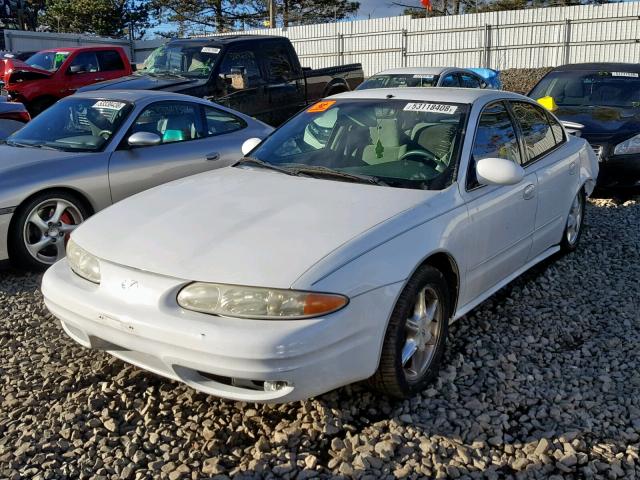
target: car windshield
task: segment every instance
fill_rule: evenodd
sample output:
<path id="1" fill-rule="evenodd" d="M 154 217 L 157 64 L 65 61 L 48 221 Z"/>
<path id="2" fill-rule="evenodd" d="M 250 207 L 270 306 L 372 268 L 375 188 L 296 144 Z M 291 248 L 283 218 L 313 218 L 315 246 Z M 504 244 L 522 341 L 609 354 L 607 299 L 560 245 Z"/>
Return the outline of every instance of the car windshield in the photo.
<path id="1" fill-rule="evenodd" d="M 173 44 L 166 44 L 153 51 L 144 63 L 141 72 L 151 74 L 170 74 L 203 79 L 208 78 L 215 63 L 220 49 L 216 47 Z"/>
<path id="2" fill-rule="evenodd" d="M 630 108 L 640 107 L 640 73 L 621 71 L 563 71 L 561 72 L 552 72 L 543 78 L 530 94 L 532 98 L 537 99 L 547 96 L 553 97 L 556 104 L 560 106 L 610 106 Z"/>
<path id="3" fill-rule="evenodd" d="M 44 52 L 39 52 L 31 56 L 25 61 L 29 66 L 52 72 L 57 71 L 69 55 L 69 52 L 63 51 L 54 52 L 52 51 L 42 51 Z"/>
<path id="4" fill-rule="evenodd" d="M 69 98 L 58 102 L 43 112 L 15 133 L 6 139 L 6 144 L 16 146 L 46 148 L 67 151 L 75 151 L 92 152 L 101 150 L 117 132 L 120 126 L 132 110 L 133 105 L 123 101 L 80 98 Z"/>
<path id="5" fill-rule="evenodd" d="M 317 103 L 278 129 L 250 154 L 251 158 L 293 173 L 340 180 L 341 174 L 346 182 L 359 177 L 375 183 L 404 188 L 441 189 L 450 185 L 454 177 L 460 143 L 468 106 L 460 104 L 385 99 L 381 100 L 331 100 Z"/>
<path id="6" fill-rule="evenodd" d="M 416 87 L 432 87 L 437 84 L 438 76 L 430 74 L 391 74 L 387 75 L 375 75 L 364 82 L 357 88 L 360 90 L 378 88 L 393 88 Z"/>

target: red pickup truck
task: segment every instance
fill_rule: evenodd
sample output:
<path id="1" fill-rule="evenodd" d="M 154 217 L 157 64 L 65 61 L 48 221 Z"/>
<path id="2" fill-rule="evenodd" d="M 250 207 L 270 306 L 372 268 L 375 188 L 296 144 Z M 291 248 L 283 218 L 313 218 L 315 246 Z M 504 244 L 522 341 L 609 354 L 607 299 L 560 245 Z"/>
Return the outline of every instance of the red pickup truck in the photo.
<path id="1" fill-rule="evenodd" d="M 77 89 L 97 82 L 115 79 L 132 73 L 132 66 L 123 48 L 116 46 L 96 46 L 94 47 L 59 48 L 40 51 L 23 62 L 15 59 L 4 59 L 5 65 L 0 94 L 5 95 L 11 100 L 24 103 L 33 117 L 50 106 L 59 99 L 74 93 Z"/>

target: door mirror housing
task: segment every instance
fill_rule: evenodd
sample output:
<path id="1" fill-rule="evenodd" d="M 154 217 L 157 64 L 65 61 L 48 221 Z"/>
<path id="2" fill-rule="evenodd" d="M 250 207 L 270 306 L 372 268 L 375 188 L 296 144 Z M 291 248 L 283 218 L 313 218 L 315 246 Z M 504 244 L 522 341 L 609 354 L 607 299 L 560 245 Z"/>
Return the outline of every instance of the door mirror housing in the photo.
<path id="1" fill-rule="evenodd" d="M 162 141 L 161 137 L 155 133 L 147 132 L 138 132 L 133 134 L 128 138 L 127 142 L 129 146 L 134 147 L 154 146 L 159 145 Z"/>
<path id="2" fill-rule="evenodd" d="M 250 138 L 243 143 L 241 149 L 243 155 L 248 155 L 253 149 L 259 145 L 262 141 L 260 138 Z"/>
<path id="3" fill-rule="evenodd" d="M 88 70 L 87 69 L 85 65 L 71 65 L 68 70 L 69 75 L 70 74 L 75 74 L 84 73 Z"/>
<path id="4" fill-rule="evenodd" d="M 513 161 L 501 158 L 484 158 L 476 162 L 476 175 L 480 184 L 487 185 L 513 185 L 519 183 L 524 177 L 525 173 L 524 169 Z"/>

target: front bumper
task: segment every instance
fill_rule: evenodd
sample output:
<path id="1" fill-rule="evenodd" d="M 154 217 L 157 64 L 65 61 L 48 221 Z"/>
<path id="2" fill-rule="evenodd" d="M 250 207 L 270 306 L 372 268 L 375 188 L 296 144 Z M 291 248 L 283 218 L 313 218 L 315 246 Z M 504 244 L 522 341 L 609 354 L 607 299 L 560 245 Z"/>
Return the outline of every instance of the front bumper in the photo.
<path id="1" fill-rule="evenodd" d="M 599 163 L 600 171 L 598 178 L 598 186 L 603 188 L 618 187 L 640 187 L 640 155 L 626 155 L 624 156 L 603 157 L 602 161 Z"/>
<path id="2" fill-rule="evenodd" d="M 6 260 L 9 258 L 8 251 L 8 238 L 9 228 L 11 220 L 13 213 L 8 213 L 6 214 L 0 214 L 0 261 Z"/>
<path id="3" fill-rule="evenodd" d="M 72 273 L 65 259 L 48 269 L 43 279 L 42 290 L 47 307 L 61 322 L 66 333 L 79 343 L 90 348 L 105 350 L 114 356 L 160 375 L 183 382 L 200 391 L 234 400 L 258 402 L 283 402 L 304 399 L 368 377 L 375 372 L 388 317 L 402 285 L 385 286 L 354 298 L 346 308 L 326 317 L 309 320 L 273 321 L 237 319 L 206 315 L 183 310 L 175 301 L 178 291 L 188 282 L 131 269 L 101 261 L 102 282 L 98 287 Z M 282 382 L 283 388 L 269 392 L 260 384 L 264 381 Z"/>

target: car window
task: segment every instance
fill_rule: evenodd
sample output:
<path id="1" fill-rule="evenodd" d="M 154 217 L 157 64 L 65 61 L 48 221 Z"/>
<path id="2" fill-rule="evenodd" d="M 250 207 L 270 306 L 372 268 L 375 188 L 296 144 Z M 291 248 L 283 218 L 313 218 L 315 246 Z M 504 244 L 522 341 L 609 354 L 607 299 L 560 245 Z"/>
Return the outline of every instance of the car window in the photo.
<path id="1" fill-rule="evenodd" d="M 479 185 L 477 181 L 475 168 L 476 162 L 484 158 L 501 158 L 511 160 L 517 163 L 521 164 L 521 155 L 515 128 L 506 107 L 501 101 L 485 107 L 479 119 L 474 141 L 467 179 L 467 189 L 472 189 Z"/>
<path id="2" fill-rule="evenodd" d="M 124 70 L 125 66 L 120 55 L 117 51 L 111 50 L 107 50 L 105 51 L 100 51 L 96 52 L 100 67 L 100 71 L 113 71 Z"/>
<path id="3" fill-rule="evenodd" d="M 255 55 L 253 51 L 244 50 L 231 50 L 225 54 L 220 70 L 220 75 L 224 78 L 227 83 L 228 87 L 234 90 L 241 90 L 254 87 L 260 83 L 261 77 L 260 70 Z"/>
<path id="4" fill-rule="evenodd" d="M 161 143 L 165 144 L 193 140 L 202 137 L 199 126 L 199 106 L 188 102 L 166 101 L 168 102 L 157 102 L 145 108 L 137 118 L 130 130 L 129 135 L 139 132 L 147 132 L 157 134 L 161 139 Z"/>
<path id="5" fill-rule="evenodd" d="M 77 73 L 91 73 L 99 71 L 99 66 L 97 58 L 95 52 L 81 52 L 73 59 L 70 68 L 75 67 L 80 67 L 81 70 Z"/>
<path id="6" fill-rule="evenodd" d="M 383 75 L 377 75 L 370 78 L 358 86 L 356 90 L 362 90 L 378 88 L 394 88 L 417 87 L 432 87 L 436 85 L 438 79 L 438 75 L 428 74 L 387 74 Z"/>
<path id="7" fill-rule="evenodd" d="M 460 87 L 459 83 L 458 76 L 454 74 L 449 74 L 443 78 L 441 85 L 441 87 Z"/>
<path id="8" fill-rule="evenodd" d="M 20 144 L 42 146 L 67 151 L 84 151 L 89 152 L 101 150 L 118 131 L 121 125 L 129 115 L 133 107 L 129 102 L 115 100 L 104 100 L 70 97 L 56 103 L 28 123 L 20 130 L 7 139 L 8 143 L 16 142 Z"/>
<path id="9" fill-rule="evenodd" d="M 46 51 L 37 53 L 29 57 L 25 62 L 32 67 L 42 69 L 53 72 L 58 70 L 67 58 L 69 56 L 69 52 L 61 52 L 63 51 L 54 52 Z"/>
<path id="10" fill-rule="evenodd" d="M 245 128 L 247 124 L 244 120 L 229 113 L 212 107 L 205 107 L 205 113 L 207 132 L 208 136 L 212 136 L 229 133 Z"/>
<path id="11" fill-rule="evenodd" d="M 565 139 L 564 131 L 559 121 L 550 113 L 546 112 L 553 134 L 556 145 L 562 143 L 566 140 Z"/>
<path id="12" fill-rule="evenodd" d="M 285 45 L 279 43 L 266 46 L 265 58 L 267 58 L 267 68 L 270 82 L 271 81 L 277 82 L 286 81 L 293 78 L 293 68 L 289 52 Z"/>
<path id="13" fill-rule="evenodd" d="M 526 152 L 526 165 L 555 147 L 556 143 L 546 112 L 543 108 L 529 103 L 521 102 L 511 102 L 514 116 L 520 127 Z"/>
<path id="14" fill-rule="evenodd" d="M 460 74 L 461 86 L 464 88 L 478 88 L 480 87 L 480 83 L 477 78 L 469 74 L 463 73 Z"/>

